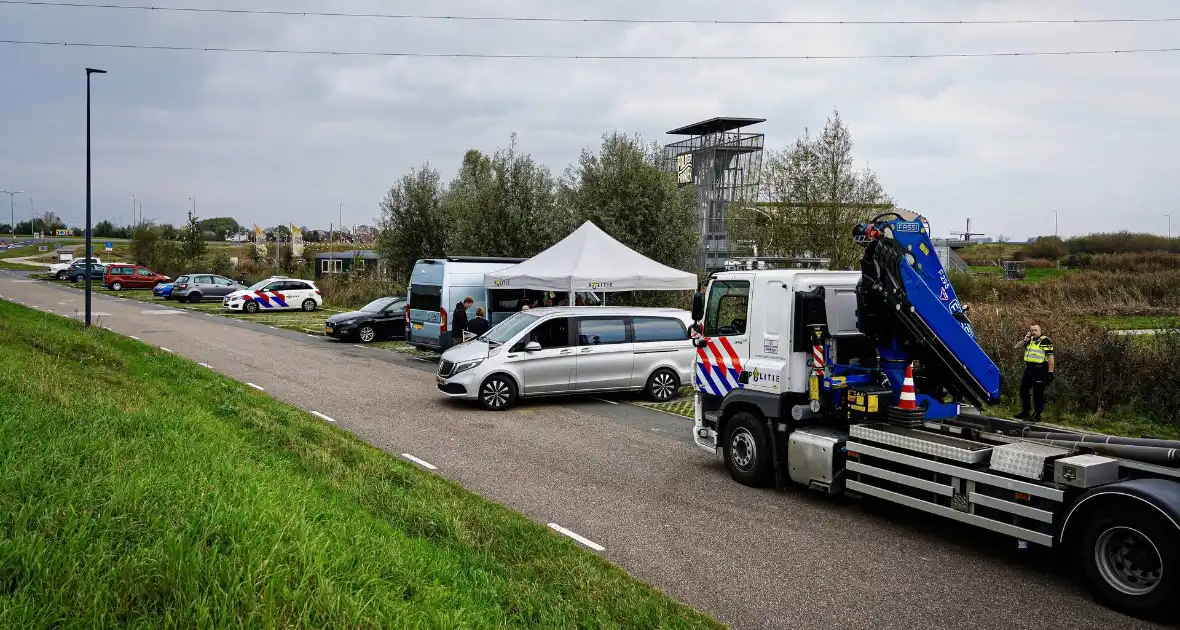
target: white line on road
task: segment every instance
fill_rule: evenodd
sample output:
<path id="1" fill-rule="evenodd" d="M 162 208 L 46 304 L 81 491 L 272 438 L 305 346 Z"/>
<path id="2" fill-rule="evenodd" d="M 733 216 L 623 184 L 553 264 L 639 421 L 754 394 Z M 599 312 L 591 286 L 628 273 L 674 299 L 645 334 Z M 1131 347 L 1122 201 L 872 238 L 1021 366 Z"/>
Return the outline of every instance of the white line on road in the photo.
<path id="1" fill-rule="evenodd" d="M 437 470 L 437 467 L 430 463 L 423 460 L 412 455 L 404 452 L 401 456 L 421 466 L 430 470 Z"/>
<path id="2" fill-rule="evenodd" d="M 260 391 L 265 391 L 263 387 L 260 386 L 250 382 L 246 382 L 247 385 Z"/>
<path id="3" fill-rule="evenodd" d="M 198 363 L 199 366 L 204 367 L 210 369 L 212 369 L 212 366 L 206 363 Z"/>
<path id="4" fill-rule="evenodd" d="M 165 347 L 160 347 L 160 349 L 166 352 L 170 353 L 174 352 L 173 351 Z"/>
<path id="5" fill-rule="evenodd" d="M 614 405 L 618 405 L 619 403 L 618 402 L 605 399 L 601 398 L 594 397 L 591 399 L 596 400 L 602 402 L 608 403 Z"/>
<path id="6" fill-rule="evenodd" d="M 140 341 L 140 338 L 138 337 L 129 335 L 129 338 L 133 340 Z"/>
<path id="7" fill-rule="evenodd" d="M 365 348 L 365 346 L 357 344 L 353 344 L 354 347 L 361 348 Z"/>
<path id="8" fill-rule="evenodd" d="M 554 523 L 548 523 L 548 526 L 554 530 L 588 547 L 597 551 L 605 551 L 604 547 L 592 541 Z"/>
<path id="9" fill-rule="evenodd" d="M 316 416 L 331 423 L 336 423 L 336 420 L 325 415 L 317 411 L 312 410 L 314 411 L 310 411 L 311 414 Z"/>

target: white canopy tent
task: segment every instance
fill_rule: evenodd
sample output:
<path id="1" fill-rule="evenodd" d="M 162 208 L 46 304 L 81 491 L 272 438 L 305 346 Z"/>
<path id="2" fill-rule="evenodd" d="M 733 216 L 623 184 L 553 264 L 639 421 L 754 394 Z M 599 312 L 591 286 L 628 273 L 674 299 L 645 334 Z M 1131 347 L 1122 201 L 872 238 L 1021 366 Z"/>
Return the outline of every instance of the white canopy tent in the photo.
<path id="1" fill-rule="evenodd" d="M 698 284 L 695 274 L 672 268 L 645 257 L 619 242 L 590 221 L 586 221 L 574 232 L 546 250 L 519 264 L 485 276 L 485 287 L 491 289 L 525 289 L 568 292 L 612 292 L 642 290 L 694 290 Z"/>

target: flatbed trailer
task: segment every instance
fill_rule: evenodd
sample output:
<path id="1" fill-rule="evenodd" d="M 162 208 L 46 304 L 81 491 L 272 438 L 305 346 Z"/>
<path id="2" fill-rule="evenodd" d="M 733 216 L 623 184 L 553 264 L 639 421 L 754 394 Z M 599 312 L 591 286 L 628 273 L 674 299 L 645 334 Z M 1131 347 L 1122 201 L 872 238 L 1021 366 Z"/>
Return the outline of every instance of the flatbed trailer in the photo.
<path id="1" fill-rule="evenodd" d="M 1059 427 L 992 417 L 979 410 L 999 397 L 999 371 L 974 340 L 974 332 L 928 242 L 929 227 L 923 222 L 894 215 L 858 228 L 868 241 L 861 273 L 798 269 L 721 272 L 713 275 L 706 297 L 705 319 L 696 329 L 694 441 L 701 447 L 722 455 L 733 479 L 750 486 L 799 484 L 823 493 L 886 501 L 1015 538 L 1019 544 L 1058 549 L 1079 566 L 1087 584 L 1106 605 L 1133 615 L 1167 617 L 1180 609 L 1180 441 L 1084 434 Z"/>

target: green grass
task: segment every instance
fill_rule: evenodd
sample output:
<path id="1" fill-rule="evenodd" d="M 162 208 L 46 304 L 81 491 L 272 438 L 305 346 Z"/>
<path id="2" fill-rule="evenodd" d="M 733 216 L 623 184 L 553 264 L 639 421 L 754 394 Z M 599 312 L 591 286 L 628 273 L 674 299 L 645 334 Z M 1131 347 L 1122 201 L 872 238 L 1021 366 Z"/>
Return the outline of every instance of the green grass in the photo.
<path id="1" fill-rule="evenodd" d="M 47 267 L 39 265 L 28 265 L 26 264 L 9 262 L 5 260 L 0 260 L 0 269 L 20 271 L 44 271 Z"/>
<path id="2" fill-rule="evenodd" d="M 1161 329 L 1173 329 L 1180 328 L 1180 316 L 1122 316 L 1118 317 L 1096 317 L 1088 318 L 1089 321 L 1110 330 L 1138 330 Z"/>
<path id="3" fill-rule="evenodd" d="M 191 362 L 100 329 L 86 330 L 66 319 L 0 302 L 0 462 L 0 627 L 325 627 L 532 628 L 536 627 L 701 628 L 720 626 L 540 525 L 361 442 L 348 433 Z"/>
<path id="4" fill-rule="evenodd" d="M 1070 272 L 1072 270 L 1052 268 L 1026 268 L 1024 281 L 1029 282 L 1034 282 L 1049 278 L 1060 277 Z M 971 273 L 982 275 L 992 275 L 999 276 L 1003 275 L 1003 268 L 994 266 L 982 266 L 974 265 L 969 267 Z"/>

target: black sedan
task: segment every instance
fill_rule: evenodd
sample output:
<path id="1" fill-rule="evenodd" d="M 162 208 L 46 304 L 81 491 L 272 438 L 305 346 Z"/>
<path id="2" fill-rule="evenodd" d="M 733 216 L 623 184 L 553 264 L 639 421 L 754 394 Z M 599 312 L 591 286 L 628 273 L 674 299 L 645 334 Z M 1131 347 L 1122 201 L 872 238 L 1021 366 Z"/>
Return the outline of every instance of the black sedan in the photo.
<path id="1" fill-rule="evenodd" d="M 355 338 L 365 343 L 383 339 L 405 339 L 405 316 L 408 303 L 407 298 L 400 296 L 379 298 L 356 311 L 333 315 L 326 322 L 326 335 L 336 338 Z"/>
<path id="2" fill-rule="evenodd" d="M 74 283 L 83 282 L 86 276 L 86 265 L 79 265 L 64 272 L 63 279 Z M 102 264 L 92 264 L 90 266 L 90 274 L 92 281 L 97 281 L 101 283 L 105 275 L 106 266 Z"/>

